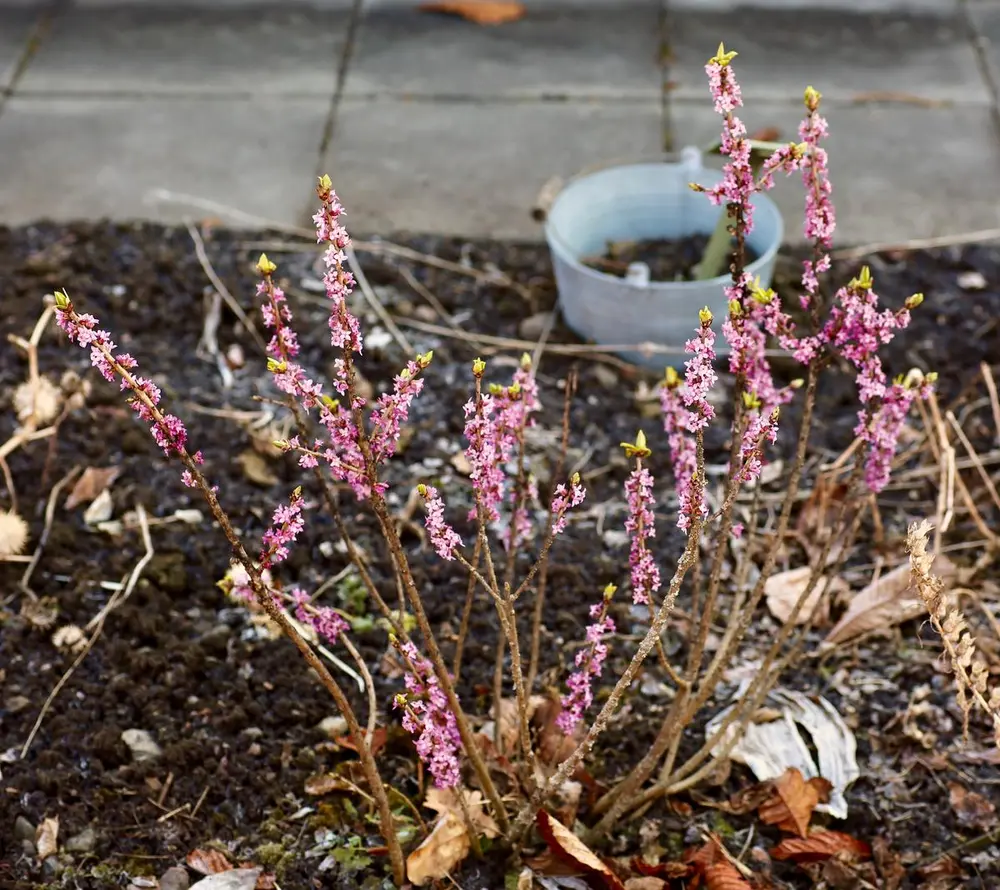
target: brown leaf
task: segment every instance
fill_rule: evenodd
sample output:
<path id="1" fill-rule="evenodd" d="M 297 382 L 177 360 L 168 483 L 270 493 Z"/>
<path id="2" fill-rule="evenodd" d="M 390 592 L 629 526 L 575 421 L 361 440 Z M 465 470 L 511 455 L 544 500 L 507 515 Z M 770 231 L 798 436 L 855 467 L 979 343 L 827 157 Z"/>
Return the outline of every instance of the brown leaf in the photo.
<path id="1" fill-rule="evenodd" d="M 970 791 L 957 782 L 951 782 L 949 786 L 950 803 L 959 821 L 963 826 L 980 829 L 985 831 L 991 829 L 996 823 L 996 809 L 993 803 L 978 793 Z"/>
<path id="2" fill-rule="evenodd" d="M 688 863 L 673 861 L 655 864 L 647 862 L 639 857 L 632 859 L 632 868 L 642 876 L 651 876 L 670 881 L 688 877 L 692 871 L 692 866 Z"/>
<path id="3" fill-rule="evenodd" d="M 437 1 L 424 3 L 419 7 L 422 11 L 454 15 L 480 25 L 496 25 L 515 21 L 523 17 L 525 13 L 524 5 L 516 0 L 435 0 Z"/>
<path id="4" fill-rule="evenodd" d="M 775 618 L 783 623 L 787 622 L 797 602 L 808 586 L 813 570 L 810 565 L 777 573 L 768 578 L 764 588 L 768 609 Z M 821 604 L 816 616 L 816 623 L 823 623 L 829 618 L 829 600 L 822 601 L 825 590 L 832 595 L 848 590 L 848 586 L 842 579 L 835 577 L 829 580 L 824 577 L 820 577 L 797 614 L 795 624 L 800 625 L 808 623 L 817 604 Z"/>
<path id="5" fill-rule="evenodd" d="M 828 800 L 832 784 L 822 777 L 816 777 L 806 781 L 798 769 L 791 767 L 773 782 L 775 794 L 760 806 L 759 813 L 760 817 L 766 824 L 778 826 L 782 830 L 806 838 L 812 813 L 817 805 Z"/>
<path id="6" fill-rule="evenodd" d="M 223 853 L 213 849 L 193 849 L 186 858 L 186 864 L 195 871 L 203 875 L 209 875 L 231 870 L 233 866 Z"/>
<path id="7" fill-rule="evenodd" d="M 901 857 L 891 847 L 886 837 L 878 836 L 872 842 L 873 857 L 882 882 L 880 890 L 899 890 L 906 875 L 906 871 L 901 861 Z"/>
<path id="8" fill-rule="evenodd" d="M 703 872 L 706 890 L 753 890 L 753 887 L 748 880 L 741 875 L 734 865 L 727 861 L 723 861 L 707 867 Z"/>
<path id="9" fill-rule="evenodd" d="M 584 723 L 578 724 L 574 732 L 568 735 L 558 728 L 556 721 L 561 711 L 561 704 L 558 698 L 550 695 L 537 705 L 531 723 L 537 728 L 539 760 L 546 765 L 555 767 L 562 763 L 576 748 L 583 737 Z"/>
<path id="10" fill-rule="evenodd" d="M 927 612 L 923 602 L 911 586 L 909 563 L 904 563 L 855 595 L 845 613 L 825 638 L 827 643 L 842 643 L 869 631 L 888 627 L 917 618 Z M 947 587 L 956 576 L 957 568 L 946 556 L 938 555 L 933 561 L 931 572 L 941 579 Z"/>
<path id="11" fill-rule="evenodd" d="M 328 794 L 337 791 L 355 791 L 354 785 L 338 775 L 329 772 L 312 776 L 306 779 L 304 786 L 304 790 L 306 794 L 317 796 Z"/>
<path id="12" fill-rule="evenodd" d="M 609 867 L 566 827 L 552 817 L 544 810 L 539 809 L 536 816 L 536 821 L 540 834 L 554 854 L 567 863 L 575 866 L 595 878 L 601 880 L 608 890 L 624 890 L 623 884 Z"/>
<path id="13" fill-rule="evenodd" d="M 242 468 L 244 477 L 250 482 L 262 488 L 268 488 L 276 484 L 279 480 L 264 457 L 253 449 L 246 449 L 235 458 Z"/>
<path id="14" fill-rule="evenodd" d="M 45 817 L 35 831 L 35 842 L 37 857 L 40 862 L 57 853 L 58 847 L 59 819 L 55 817 Z"/>
<path id="15" fill-rule="evenodd" d="M 470 850 L 470 839 L 464 820 L 453 812 L 448 811 L 436 823 L 430 835 L 407 858 L 407 876 L 413 884 L 420 886 L 436 879 L 444 878 L 456 866 L 466 858 Z"/>
<path id="16" fill-rule="evenodd" d="M 660 878 L 651 876 L 645 876 L 641 877 L 633 877 L 626 880 L 624 884 L 625 890 L 666 890 L 667 886 L 666 881 Z"/>
<path id="17" fill-rule="evenodd" d="M 500 834 L 499 826 L 485 808 L 485 801 L 480 791 L 474 790 L 463 793 L 464 804 L 472 825 L 478 833 L 494 839 Z M 427 793 L 424 805 L 430 809 L 441 814 L 452 813 L 464 820 L 462 804 L 455 790 L 447 789 L 431 788 Z"/>
<path id="18" fill-rule="evenodd" d="M 110 488 L 121 472 L 121 468 L 113 466 L 104 468 L 87 467 L 76 482 L 66 500 L 64 505 L 66 510 L 72 510 L 82 504 L 89 504 L 106 489 Z"/>
<path id="19" fill-rule="evenodd" d="M 386 727 L 378 727 L 374 730 L 370 744 L 371 752 L 373 756 L 378 754 L 385 745 L 388 737 L 388 733 Z M 358 748 L 351 736 L 345 735 L 337 737 L 333 740 L 337 745 L 348 750 L 358 752 Z"/>
<path id="20" fill-rule="evenodd" d="M 934 882 L 949 878 L 965 878 L 965 873 L 958 861 L 949 855 L 944 855 L 928 864 L 915 869 L 917 876 L 925 880 Z"/>
<path id="21" fill-rule="evenodd" d="M 771 851 L 772 858 L 779 860 L 790 860 L 798 864 L 824 861 L 840 853 L 849 853 L 857 859 L 868 859 L 871 855 L 871 850 L 868 844 L 849 835 L 834 831 L 818 831 L 805 838 L 787 838 Z"/>
<path id="22" fill-rule="evenodd" d="M 763 804 L 773 796 L 774 792 L 773 782 L 768 781 L 755 784 L 734 793 L 727 803 L 717 804 L 716 806 L 726 812 L 736 815 L 744 815 L 758 809 Z"/>

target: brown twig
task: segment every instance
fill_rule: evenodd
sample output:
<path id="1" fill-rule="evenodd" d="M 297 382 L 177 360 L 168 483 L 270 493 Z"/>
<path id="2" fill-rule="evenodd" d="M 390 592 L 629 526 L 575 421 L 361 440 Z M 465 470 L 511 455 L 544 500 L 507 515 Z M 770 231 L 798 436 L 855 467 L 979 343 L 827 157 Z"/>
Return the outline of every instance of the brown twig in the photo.
<path id="1" fill-rule="evenodd" d="M 19 583 L 19 588 L 33 600 L 37 600 L 37 596 L 30 587 L 29 582 L 37 566 L 49 536 L 54 517 L 56 502 L 60 492 L 80 471 L 80 466 L 74 466 L 68 473 L 53 486 L 46 505 L 43 530 L 31 559 Z"/>

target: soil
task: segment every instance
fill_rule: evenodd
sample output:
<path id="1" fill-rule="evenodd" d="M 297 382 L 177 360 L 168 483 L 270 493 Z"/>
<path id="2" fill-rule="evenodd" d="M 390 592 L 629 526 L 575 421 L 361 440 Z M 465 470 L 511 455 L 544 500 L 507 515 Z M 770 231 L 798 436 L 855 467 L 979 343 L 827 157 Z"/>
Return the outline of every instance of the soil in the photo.
<path id="1" fill-rule="evenodd" d="M 379 845 L 360 793 L 307 794 L 307 779 L 335 769 L 354 777 L 354 755 L 318 725 L 335 710 L 290 644 L 276 638 L 216 588 L 230 560 L 222 535 L 112 387 L 52 325 L 39 344 L 40 369 L 56 379 L 70 367 L 93 383 L 87 405 L 66 418 L 54 439 L 32 443 L 9 458 L 20 509 L 38 543 L 52 486 L 74 467 L 116 467 L 111 516 L 120 520 L 140 503 L 153 519 L 153 554 L 131 596 L 108 615 L 102 634 L 54 700 L 24 760 L 18 755 L 44 703 L 75 655 L 52 644 L 53 629 L 91 622 L 144 553 L 136 528 L 97 530 L 59 497 L 30 589 L 57 611 L 47 628 L 20 585 L 24 564 L 0 564 L 0 886 L 104 888 L 163 873 L 195 849 L 218 845 L 232 862 L 251 861 L 277 873 L 281 887 L 383 887 L 385 858 L 352 872 L 349 844 Z M 103 223 L 0 229 L 0 337 L 29 336 L 46 293 L 65 286 L 80 308 L 100 318 L 183 419 L 233 522 L 255 547 L 274 507 L 302 480 L 290 458 L 254 458 L 253 437 L 239 411 L 258 417 L 275 395 L 255 342 L 226 308 L 217 334 L 223 354 L 239 347 L 246 359 L 225 389 L 217 364 L 199 349 L 209 284 L 185 229 Z M 787 685 L 828 699 L 856 733 L 861 777 L 848 791 L 849 818 L 829 826 L 868 841 L 882 839 L 905 865 L 902 887 L 925 886 L 926 866 L 952 850 L 960 877 L 938 886 L 1000 887 L 995 816 L 974 819 L 951 803 L 955 784 L 1000 805 L 995 751 L 983 722 L 974 718 L 965 745 L 951 679 L 939 666 L 939 643 L 926 625 L 915 621 L 801 662 Z M 520 353 L 460 340 L 401 276 L 402 267 L 437 296 L 451 323 L 468 332 L 514 337 L 556 301 L 550 266 L 543 247 L 411 237 L 408 247 L 485 273 L 480 278 L 381 251 L 359 253 L 362 266 L 416 351 L 435 350 L 425 389 L 413 405 L 403 451 L 387 472 L 392 502 L 401 511 L 417 481 L 437 483 L 455 517 L 469 505 L 468 482 L 450 462 L 459 449 L 473 357 L 488 359 L 490 380 L 508 380 Z M 565 381 L 574 366 L 581 377 L 572 405 L 570 462 L 589 476 L 587 503 L 552 550 L 540 687 L 561 687 L 599 590 L 621 581 L 628 548 L 621 531 L 625 466 L 618 445 L 643 428 L 654 449 L 649 468 L 659 481 L 654 553 L 662 566 L 677 558 L 681 545 L 660 423 L 644 394 L 655 381 L 616 361 L 543 353 L 537 370 L 544 409 L 531 445 L 543 492 L 557 454 Z M 868 259 L 884 299 L 894 307 L 918 289 L 927 295 L 908 335 L 886 349 L 885 366 L 901 373 L 913 365 L 939 371 L 943 405 L 954 405 L 972 441 L 990 448 L 989 408 L 978 383 L 980 363 L 1000 355 L 1000 249 L 975 246 Z M 316 289 L 316 246 L 271 233 L 235 233 L 216 228 L 206 232 L 206 250 L 216 272 L 255 322 L 253 261 L 265 247 L 286 283 L 307 366 L 324 378 L 331 362 L 322 296 Z M 652 838 L 675 855 L 709 828 L 736 853 L 748 847 L 752 867 L 780 836 L 755 817 L 726 814 L 712 806 L 754 781 L 747 769 L 737 767 L 621 828 L 602 846 L 607 855 L 633 855 Z M 386 782 L 419 805 L 423 777 L 390 701 L 403 686 L 380 627 L 356 585 L 342 580 L 323 599 L 355 615 L 354 638 L 372 669 L 387 735 L 378 759 Z M 653 660 L 589 763 L 589 775 L 602 784 L 623 773 L 645 753 L 668 704 Z M 935 514 L 936 470 L 889 489 L 879 501 L 885 541 L 860 547 L 843 574 L 857 590 L 870 580 L 873 562 L 888 568 L 902 562 L 901 532 L 912 519 Z M 410 532 L 404 536 L 409 559 L 448 658 L 465 594 L 465 579 Z M 331 524 L 317 508 L 279 578 L 312 591 L 347 565 Z M 497 630 L 493 609 L 475 609 L 458 689 L 474 716 L 487 716 Z M 831 461 L 850 443 L 856 412 L 852 380 L 834 371 L 825 385 L 812 450 Z M 359 303 L 369 336 L 361 369 L 377 393 L 390 383 L 406 356 Z M 393 597 L 395 588 L 372 517 L 347 494 L 340 499 L 355 541 L 370 557 L 374 580 Z M 0 356 L 0 443 L 15 430 L 11 393 L 27 372 L 19 351 L 6 345 Z M 461 888 L 501 888 L 508 865 L 501 853 L 487 851 L 454 876 Z M 57 816 L 62 852 L 39 865 L 32 849 L 32 825 Z M 738 662 L 749 663 L 771 639 L 778 625 L 762 607 Z M 121 735 L 132 728 L 151 733 L 160 754 L 139 763 Z M 772 862 L 776 886 L 814 887 L 801 867 Z M 686 735 L 685 753 L 701 745 L 704 722 L 726 702 L 723 696 L 708 706 Z M 724 417 L 708 438 L 708 464 L 725 461 Z M 612 613 L 623 636 L 643 629 L 626 605 L 616 603 Z M 606 678 L 627 661 L 631 638 L 614 638 Z M 947 543 L 962 545 L 976 537 L 961 512 Z M 776 277 L 779 293 L 794 285 L 794 263 L 785 256 Z M 997 610 L 995 588 L 977 587 L 984 609 Z M 577 342 L 559 322 L 549 342 Z M 857 260 L 834 268 L 839 281 L 857 272 Z M 348 678 L 340 675 L 363 715 L 365 700 Z M 983 288 L 964 291 L 969 272 L 982 274 Z M 953 552 L 959 563 L 972 563 L 981 550 Z M 787 456 L 791 434 L 778 443 Z"/>
<path id="2" fill-rule="evenodd" d="M 649 268 L 651 281 L 662 282 L 693 281 L 696 267 L 703 257 L 709 238 L 705 235 L 695 235 L 680 239 L 654 239 L 620 242 L 609 242 L 603 256 L 585 258 L 582 263 L 600 272 L 622 278 L 626 278 L 628 267 L 634 263 L 645 263 Z M 746 252 L 748 263 L 756 260 L 757 256 L 749 247 Z"/>

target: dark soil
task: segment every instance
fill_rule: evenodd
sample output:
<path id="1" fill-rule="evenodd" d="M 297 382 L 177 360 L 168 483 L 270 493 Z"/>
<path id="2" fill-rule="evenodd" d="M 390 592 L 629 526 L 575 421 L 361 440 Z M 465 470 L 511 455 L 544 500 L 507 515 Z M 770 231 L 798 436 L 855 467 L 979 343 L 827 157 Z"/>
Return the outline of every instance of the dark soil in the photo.
<path id="1" fill-rule="evenodd" d="M 361 795 L 305 793 L 306 779 L 354 760 L 317 725 L 335 709 L 288 642 L 274 638 L 216 589 L 230 558 L 222 535 L 209 519 L 153 525 L 154 554 L 132 596 L 108 616 L 102 635 L 56 698 L 24 760 L 18 755 L 47 696 L 75 657 L 52 645 L 53 628 L 90 623 L 144 552 L 134 527 L 115 535 L 86 526 L 82 508 L 64 510 L 62 495 L 31 586 L 37 597 L 52 597 L 59 614 L 44 630 L 32 623 L 30 599 L 19 588 L 23 564 L 0 564 L 0 887 L 125 887 L 129 876 L 160 875 L 194 849 L 220 843 L 232 861 L 253 861 L 277 872 L 282 888 L 382 886 L 382 859 L 361 872 L 318 865 L 359 833 L 366 847 L 380 843 Z M 198 356 L 208 283 L 185 230 L 132 225 L 94 224 L 0 229 L 0 443 L 15 429 L 10 395 L 27 370 L 6 335 L 29 335 L 46 293 L 65 286 L 82 311 L 93 312 L 161 387 L 174 412 L 181 415 L 231 518 L 254 550 L 272 509 L 302 480 L 293 460 L 268 458 L 265 474 L 253 471 L 251 432 L 232 412 L 260 412 L 274 393 L 255 342 L 226 310 L 217 336 L 223 352 L 239 344 L 247 359 L 226 391 L 215 363 Z M 903 887 L 921 887 L 920 868 L 955 847 L 961 875 L 952 886 L 1000 887 L 995 823 L 963 824 L 948 800 L 954 782 L 1000 804 L 997 770 L 986 727 L 974 719 L 968 746 L 961 745 L 961 717 L 931 629 L 915 622 L 799 664 L 788 685 L 828 697 L 856 732 L 862 776 L 849 791 L 850 818 L 829 826 L 869 841 L 882 837 L 908 868 Z M 382 300 L 401 323 L 415 350 L 435 350 L 425 390 L 414 404 L 404 450 L 387 472 L 394 506 L 401 510 L 417 481 L 438 483 L 455 517 L 469 507 L 468 485 L 449 462 L 459 448 L 473 357 L 488 358 L 488 380 L 509 380 L 520 350 L 501 353 L 426 329 L 436 318 L 398 272 L 404 263 L 466 331 L 514 337 L 526 318 L 553 307 L 555 296 L 547 254 L 541 247 L 420 238 L 408 244 L 431 255 L 509 274 L 518 289 L 377 252 L 359 255 Z M 540 685 L 561 687 L 599 590 L 621 580 L 628 553 L 622 536 L 624 463 L 618 445 L 643 428 L 654 450 L 649 468 L 659 480 L 657 558 L 668 566 L 681 547 L 660 422 L 636 393 L 644 379 L 634 369 L 590 358 L 575 362 L 581 381 L 572 405 L 571 461 L 589 473 L 587 504 L 552 551 Z M 72 367 L 94 383 L 87 406 L 65 419 L 56 438 L 27 445 L 9 459 L 17 494 L 36 546 L 52 486 L 74 466 L 120 467 L 112 492 L 115 519 L 141 504 L 157 520 L 202 507 L 121 400 L 52 325 L 40 344 L 41 370 L 55 378 Z M 982 361 L 994 361 L 1000 349 L 1000 250 L 971 248 L 869 258 L 881 294 L 894 307 L 917 289 L 928 296 L 909 334 L 886 351 L 886 366 L 896 373 L 915 366 L 939 370 L 944 405 L 973 391 Z M 385 780 L 418 804 L 422 798 L 414 750 L 388 703 L 403 683 L 386 655 L 387 641 L 355 584 L 341 582 L 323 600 L 357 615 L 354 638 L 372 668 L 388 736 L 379 758 Z M 676 854 L 706 827 L 719 832 L 732 849 L 772 847 L 779 835 L 750 816 L 725 816 L 708 805 L 753 782 L 746 768 L 735 766 L 728 778 L 645 815 L 643 833 Z M 669 702 L 656 690 L 661 677 L 653 659 L 588 766 L 597 783 L 622 775 L 647 749 Z M 331 361 L 322 296 L 313 291 L 315 244 L 266 247 L 286 280 L 307 365 L 324 378 Z M 886 542 L 858 553 L 847 576 L 856 590 L 870 579 L 871 563 L 883 556 L 888 568 L 903 560 L 900 533 L 911 519 L 933 514 L 936 476 L 887 491 L 880 503 Z M 465 578 L 409 533 L 404 542 L 448 658 L 465 594 Z M 331 524 L 317 508 L 279 579 L 312 590 L 346 567 Z M 218 274 L 255 321 L 253 260 L 276 235 L 211 231 L 207 251 Z M 498 624 L 485 601 L 474 613 L 459 688 L 472 714 L 486 716 Z M 565 381 L 576 360 L 544 352 L 538 372 L 544 409 L 532 448 L 542 477 L 555 461 Z M 849 445 L 856 411 L 851 380 L 834 373 L 825 386 L 813 446 L 824 461 Z M 341 506 L 388 599 L 396 592 L 372 518 L 345 492 Z M 378 393 L 406 358 L 368 317 L 369 339 L 361 369 Z M 38 863 L 15 826 L 24 834 L 47 817 L 59 817 L 59 840 L 84 849 Z M 502 888 L 507 864 L 490 852 L 455 877 L 462 888 Z M 127 729 L 146 729 L 163 749 L 160 757 L 137 764 L 121 736 Z M 772 638 L 777 625 L 762 606 L 740 662 L 750 662 Z M 640 849 L 634 822 L 609 837 L 604 852 L 621 856 Z M 774 862 L 778 886 L 813 887 L 803 870 Z M 621 634 L 641 631 L 642 624 L 619 602 L 613 612 Z M 708 463 L 724 461 L 723 420 L 710 436 Z M 969 270 L 983 273 L 988 288 L 966 293 L 956 281 Z M 607 676 L 626 662 L 633 642 L 615 640 Z M 684 751 L 697 750 L 713 701 L 687 735 Z M 990 431 L 969 419 L 966 432 L 979 443 Z M 349 678 L 340 675 L 363 715 L 366 704 Z M 794 279 L 791 263 L 779 269 L 779 289 Z M 575 342 L 557 323 L 551 342 Z M 861 263 L 834 270 L 845 281 Z M 996 601 L 983 586 L 982 602 L 995 611 Z"/>
<path id="2" fill-rule="evenodd" d="M 694 235 L 681 239 L 656 239 L 635 241 L 609 242 L 603 256 L 585 258 L 582 263 L 600 272 L 622 278 L 626 277 L 629 266 L 633 263 L 645 263 L 649 268 L 651 281 L 662 282 L 693 281 L 696 266 L 700 263 L 709 240 L 707 235 Z M 758 256 L 751 250 L 747 248 L 747 262 L 753 262 Z"/>

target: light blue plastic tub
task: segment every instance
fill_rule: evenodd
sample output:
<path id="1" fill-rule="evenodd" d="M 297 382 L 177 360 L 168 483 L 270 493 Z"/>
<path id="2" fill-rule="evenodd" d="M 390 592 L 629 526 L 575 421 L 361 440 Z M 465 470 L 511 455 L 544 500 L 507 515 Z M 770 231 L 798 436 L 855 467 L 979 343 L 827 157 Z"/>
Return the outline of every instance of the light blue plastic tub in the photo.
<path id="1" fill-rule="evenodd" d="M 644 347 L 617 351 L 623 359 L 643 366 L 662 370 L 665 365 L 683 363 L 682 348 L 698 326 L 698 311 L 706 305 L 717 318 L 718 344 L 722 348 L 721 322 L 728 310 L 724 287 L 730 282 L 729 275 L 696 282 L 643 282 L 640 275 L 628 280 L 602 273 L 580 263 L 581 258 L 604 254 L 608 242 L 654 239 L 679 239 L 694 234 L 711 234 L 724 207 L 713 206 L 705 196 L 688 188 L 691 181 L 710 187 L 722 179 L 721 171 L 703 168 L 697 148 L 685 148 L 678 163 L 646 163 L 613 167 L 574 180 L 557 196 L 547 216 L 545 231 L 553 262 L 562 313 L 568 325 L 580 336 L 601 345 Z M 776 204 L 763 194 L 754 196 L 754 228 L 746 241 L 759 258 L 746 268 L 766 286 L 770 285 L 777 252 L 783 237 L 783 221 Z"/>

